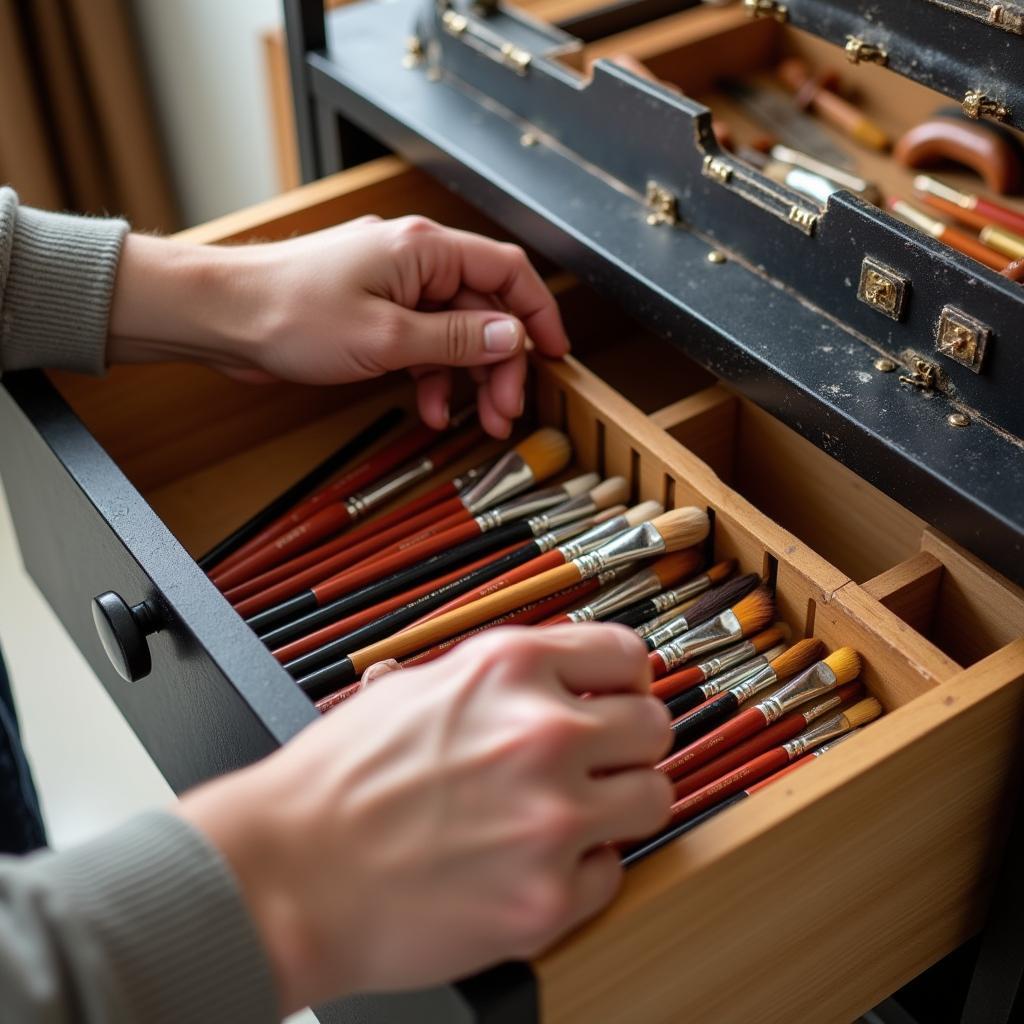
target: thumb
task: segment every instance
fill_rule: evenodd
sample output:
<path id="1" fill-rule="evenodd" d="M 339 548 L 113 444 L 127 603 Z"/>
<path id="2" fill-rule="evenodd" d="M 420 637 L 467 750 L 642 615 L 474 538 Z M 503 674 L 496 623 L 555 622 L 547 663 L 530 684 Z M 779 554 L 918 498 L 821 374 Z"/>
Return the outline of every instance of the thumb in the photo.
<path id="1" fill-rule="evenodd" d="M 403 332 L 402 360 L 405 366 L 425 364 L 465 367 L 491 364 L 507 360 L 522 351 L 525 345 L 525 329 L 520 321 L 502 312 L 493 310 L 445 310 L 434 312 L 407 311 Z"/>

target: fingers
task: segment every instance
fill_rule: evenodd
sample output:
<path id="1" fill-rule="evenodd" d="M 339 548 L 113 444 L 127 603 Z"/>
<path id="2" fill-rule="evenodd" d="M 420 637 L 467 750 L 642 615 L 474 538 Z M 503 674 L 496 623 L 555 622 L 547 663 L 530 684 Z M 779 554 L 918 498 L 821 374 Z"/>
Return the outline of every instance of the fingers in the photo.
<path id="1" fill-rule="evenodd" d="M 450 419 L 450 402 L 452 390 L 452 375 L 450 370 L 442 367 L 437 368 L 431 367 L 415 370 L 417 397 L 417 407 L 421 418 L 426 425 L 436 430 L 442 430 L 448 427 Z"/>
<path id="2" fill-rule="evenodd" d="M 664 774 L 648 768 L 619 772 L 592 780 L 592 795 L 589 802 L 592 818 L 587 841 L 590 845 L 641 839 L 656 833 L 669 821 L 673 796 L 672 784 Z"/>
<path id="3" fill-rule="evenodd" d="M 570 882 L 569 913 L 560 935 L 570 931 L 594 916 L 611 902 L 621 885 L 623 874 L 618 855 L 613 849 L 605 847 L 590 852 L 583 858 Z"/>
<path id="4" fill-rule="evenodd" d="M 671 744 L 670 716 L 662 702 L 653 697 L 628 695 L 605 695 L 601 699 L 582 702 L 582 708 L 600 727 L 589 736 L 583 752 L 589 770 L 593 772 L 606 772 L 653 765 L 665 755 Z"/>
<path id="5" fill-rule="evenodd" d="M 365 689 L 372 683 L 381 677 L 397 670 L 401 670 L 402 666 L 394 659 L 387 659 L 372 664 L 363 671 L 360 683 L 360 688 Z"/>
<path id="6" fill-rule="evenodd" d="M 565 688 L 575 694 L 590 693 L 594 694 L 634 692 L 647 694 L 650 683 L 650 670 L 645 643 L 631 630 L 622 625 L 588 623 L 583 625 L 564 625 L 533 631 L 523 630 L 522 634 L 527 641 L 536 644 L 536 653 L 550 659 L 551 667 Z"/>

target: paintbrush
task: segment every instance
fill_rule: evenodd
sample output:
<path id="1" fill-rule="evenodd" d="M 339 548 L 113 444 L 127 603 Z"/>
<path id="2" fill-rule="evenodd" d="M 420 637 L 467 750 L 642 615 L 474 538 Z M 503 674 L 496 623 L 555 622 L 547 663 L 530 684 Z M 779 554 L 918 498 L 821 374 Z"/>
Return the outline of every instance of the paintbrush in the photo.
<path id="1" fill-rule="evenodd" d="M 853 681 L 860 672 L 860 656 L 851 648 L 844 646 L 797 676 L 772 695 L 741 711 L 731 719 L 659 763 L 658 769 L 673 777 L 692 771 L 748 737 L 762 730 L 802 704 Z"/>
<path id="2" fill-rule="evenodd" d="M 649 660 L 656 680 L 694 658 L 730 645 L 763 630 L 773 619 L 775 612 L 774 602 L 766 587 L 759 586 L 733 606 L 715 615 L 692 630 L 650 653 Z M 700 600 L 711 598 L 710 593 Z"/>
<path id="3" fill-rule="evenodd" d="M 202 570 L 209 572 L 266 529 L 363 451 L 368 448 L 399 423 L 405 414 L 400 408 L 392 408 L 384 413 L 337 449 L 242 525 L 196 561 Z"/>
<path id="4" fill-rule="evenodd" d="M 665 589 L 638 599 L 617 613 L 606 618 L 610 621 L 636 628 L 650 620 L 695 598 L 726 581 L 737 565 L 733 559 L 715 564 L 704 573 L 689 580 L 683 585 Z"/>
<path id="5" fill-rule="evenodd" d="M 845 685 L 817 700 L 784 716 L 780 720 L 696 770 L 674 780 L 674 799 L 680 799 L 708 785 L 765 752 L 796 737 L 816 720 L 860 697 L 864 691 L 861 682 L 853 682 Z"/>
<path id="6" fill-rule="evenodd" d="M 752 664 L 759 669 L 758 661 L 769 649 L 780 643 L 789 643 L 790 629 L 785 623 L 777 623 L 749 639 L 724 649 L 696 665 L 665 675 L 651 684 L 652 695 L 669 702 L 700 689 L 702 684 L 711 679 L 726 676 L 737 667 L 745 667 Z"/>
<path id="7" fill-rule="evenodd" d="M 563 565 L 489 595 L 465 606 L 411 626 L 395 636 L 352 653 L 344 662 L 335 664 L 333 683 L 340 684 L 353 681 L 369 664 L 390 658 L 399 658 L 431 646 L 481 623 L 597 576 L 606 570 L 632 564 L 642 559 L 697 544 L 707 536 L 709 525 L 706 512 L 694 507 L 671 511 L 619 535 L 600 547 Z"/>
<path id="8" fill-rule="evenodd" d="M 763 753 L 704 787 L 693 792 L 673 803 L 671 824 L 677 824 L 705 810 L 750 785 L 780 771 L 812 748 L 863 726 L 878 717 L 882 711 L 880 703 L 874 698 L 869 697 L 844 710 L 827 715 L 791 740 Z"/>
<path id="9" fill-rule="evenodd" d="M 750 573 L 725 583 L 713 589 L 692 605 L 644 638 L 649 650 L 652 651 L 689 632 L 731 606 L 752 591 L 761 580 L 757 575 Z"/>
<path id="10" fill-rule="evenodd" d="M 421 621 L 428 621 L 440 615 L 464 606 L 497 591 L 531 578 L 551 568 L 555 568 L 591 551 L 627 530 L 650 520 L 663 513 L 664 509 L 660 502 L 642 502 L 614 519 L 609 519 L 587 531 L 569 542 L 540 550 L 533 559 L 498 576 L 494 580 L 451 601 L 425 616 Z"/>
<path id="11" fill-rule="evenodd" d="M 245 618 L 285 599 L 371 555 L 448 517 L 450 498 L 458 503 L 458 493 L 485 473 L 494 461 L 487 460 L 386 514 L 335 537 L 225 591 L 225 596 Z"/>
<path id="12" fill-rule="evenodd" d="M 673 738 L 673 749 L 678 749 L 693 742 L 725 721 L 739 708 L 740 704 L 766 689 L 784 681 L 805 670 L 822 656 L 823 645 L 819 639 L 805 639 L 799 641 L 743 681 L 736 684 L 674 720 L 672 724 Z"/>
<path id="13" fill-rule="evenodd" d="M 578 623 L 605 620 L 617 609 L 622 608 L 646 594 L 658 593 L 666 587 L 693 574 L 702 562 L 702 551 L 697 548 L 689 548 L 667 555 L 635 573 L 616 585 L 598 593 L 595 598 L 582 606 L 540 624 L 546 626 L 564 623 Z"/>
<path id="14" fill-rule="evenodd" d="M 769 648 L 761 655 L 737 666 L 699 687 L 688 690 L 666 703 L 666 708 L 674 721 L 718 695 L 738 685 L 758 673 L 762 668 L 787 650 L 788 644 L 780 642 Z M 706 687 L 712 693 L 705 698 L 701 692 Z"/>
<path id="15" fill-rule="evenodd" d="M 820 747 L 769 776 L 678 825 L 671 826 L 654 837 L 632 846 L 625 852 L 621 862 L 624 867 L 628 867 L 672 842 L 734 804 L 738 803 L 793 771 L 808 764 L 859 732 L 859 730 L 853 730 Z"/>

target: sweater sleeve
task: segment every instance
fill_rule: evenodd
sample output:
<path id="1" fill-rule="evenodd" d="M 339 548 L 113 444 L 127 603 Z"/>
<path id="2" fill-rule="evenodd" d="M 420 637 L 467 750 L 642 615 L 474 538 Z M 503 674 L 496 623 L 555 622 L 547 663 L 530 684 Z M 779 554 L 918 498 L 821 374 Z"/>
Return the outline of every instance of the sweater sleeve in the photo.
<path id="1" fill-rule="evenodd" d="M 111 301 L 120 253 L 128 225 L 123 220 L 94 218 L 51 213 L 20 206 L 16 194 L 9 188 L 0 188 L 0 372 L 42 366 L 99 374 L 103 372 Z"/>
<path id="2" fill-rule="evenodd" d="M 154 812 L 141 816 L 101 838 L 65 852 L 37 854 L 25 859 L 0 858 L 0 986 L 5 1024 L 98 1024 L 114 1020 L 130 1024 L 260 1024 L 276 1020 L 276 998 L 266 957 L 233 878 L 220 856 L 194 828 L 169 813 Z"/>

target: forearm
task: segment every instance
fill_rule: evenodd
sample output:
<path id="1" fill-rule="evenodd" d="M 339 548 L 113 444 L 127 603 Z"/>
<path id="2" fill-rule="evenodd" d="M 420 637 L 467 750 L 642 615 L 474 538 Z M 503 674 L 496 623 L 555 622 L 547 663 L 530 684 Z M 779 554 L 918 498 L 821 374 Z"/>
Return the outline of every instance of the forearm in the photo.
<path id="1" fill-rule="evenodd" d="M 13 1024 L 73 1024 L 114 1020 L 143 1024 L 277 1021 L 277 998 L 264 951 L 230 873 L 221 858 L 199 833 L 171 814 L 149 814 L 93 842 L 63 853 L 45 853 L 23 860 L 0 858 L 0 981 L 4 1021 Z"/>

